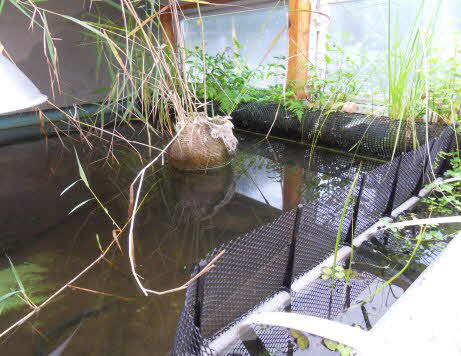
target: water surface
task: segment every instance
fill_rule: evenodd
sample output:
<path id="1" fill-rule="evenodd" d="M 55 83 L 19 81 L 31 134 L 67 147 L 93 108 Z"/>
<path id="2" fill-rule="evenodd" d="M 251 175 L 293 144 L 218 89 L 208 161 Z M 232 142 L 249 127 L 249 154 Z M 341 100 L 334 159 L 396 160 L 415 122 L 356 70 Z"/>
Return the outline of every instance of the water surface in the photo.
<path id="1" fill-rule="evenodd" d="M 138 271 L 146 287 L 156 290 L 164 290 L 181 285 L 189 278 L 192 267 L 211 250 L 276 218 L 282 211 L 349 185 L 360 165 L 361 172 L 374 168 L 379 163 L 317 147 L 313 153 L 308 146 L 263 140 L 256 136 L 239 134 L 239 151 L 230 165 L 218 171 L 191 173 L 178 172 L 167 165 L 158 164 L 147 172 L 143 187 L 143 201 L 137 217 L 135 231 L 135 252 Z M 2 169 L 0 184 L 0 246 L 5 256 L 0 262 L 0 296 L 20 288 L 6 255 L 10 258 L 30 300 L 37 305 L 75 276 L 100 255 L 101 249 L 111 241 L 114 225 L 93 199 L 70 214 L 72 209 L 93 196 L 80 180 L 60 197 L 61 192 L 79 178 L 75 149 L 92 189 L 119 225 L 126 223 L 129 195 L 129 186 L 138 172 L 149 160 L 149 151 L 143 148 L 136 152 L 125 143 L 107 137 L 85 140 L 75 137 L 26 142 L 0 148 L 0 165 Z M 0 353 L 7 355 L 166 355 L 171 346 L 178 317 L 183 304 L 184 292 L 160 296 L 143 297 L 133 281 L 128 264 L 126 235 L 121 240 L 123 251 L 113 247 L 103 261 L 99 263 L 32 318 L 1 341 Z M 32 309 L 17 293 L 1 303 L 0 329 L 4 330 Z M 136 139 L 145 141 L 143 132 L 130 134 Z"/>

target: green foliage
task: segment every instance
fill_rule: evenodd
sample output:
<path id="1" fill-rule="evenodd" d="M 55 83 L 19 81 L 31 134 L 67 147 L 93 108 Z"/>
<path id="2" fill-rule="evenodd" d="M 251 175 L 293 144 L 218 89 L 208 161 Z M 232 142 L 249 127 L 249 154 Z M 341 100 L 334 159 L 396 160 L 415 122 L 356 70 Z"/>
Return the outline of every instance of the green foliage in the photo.
<path id="1" fill-rule="evenodd" d="M 430 81 L 428 105 L 430 110 L 442 117 L 452 121 L 458 121 L 461 110 L 461 73 L 460 42 L 456 40 L 453 55 L 444 58 L 444 54 L 439 54 L 429 59 L 430 71 Z"/>
<path id="2" fill-rule="evenodd" d="M 186 62 L 188 66 L 188 79 L 193 91 L 196 93 L 197 97 L 215 101 L 219 104 L 220 108 L 224 113 L 229 114 L 234 110 L 239 103 L 249 100 L 249 96 L 246 91 L 250 81 L 260 74 L 256 71 L 251 69 L 243 60 L 238 52 L 233 50 L 228 49 L 213 56 L 203 53 L 202 48 L 196 47 L 194 51 L 189 51 Z"/>
<path id="3" fill-rule="evenodd" d="M 251 69 L 239 53 L 241 46 L 235 41 L 234 46 L 237 50 L 229 48 L 212 56 L 205 53 L 199 47 L 187 52 L 188 78 L 190 86 L 198 98 L 205 98 L 217 102 L 222 112 L 229 115 L 239 104 L 248 103 L 272 103 L 279 104 L 295 115 L 300 121 L 306 108 L 315 110 L 338 110 L 345 102 L 350 101 L 359 93 L 361 86 L 357 76 L 360 66 L 337 45 L 331 42 L 327 43 L 327 52 L 324 58 L 326 65 L 326 69 L 322 71 L 312 65 L 305 69 L 309 71 L 308 82 L 301 86 L 308 88 L 309 98 L 307 102 L 296 99 L 296 91 L 300 88 L 294 83 L 286 83 L 286 57 L 275 57 L 273 62 Z M 254 86 L 254 82 L 263 80 L 272 83 L 266 88 L 259 88 Z"/>
<path id="4" fill-rule="evenodd" d="M 321 276 L 320 276 L 322 280 L 328 280 L 333 278 L 333 274 L 335 279 L 340 280 L 350 281 L 352 279 L 357 277 L 358 276 L 357 272 L 352 270 L 353 269 L 346 269 L 343 267 L 338 265 L 333 268 L 334 267 L 323 267 L 321 271 Z"/>
<path id="5" fill-rule="evenodd" d="M 274 103 L 283 105 L 288 110 L 296 115 L 300 121 L 306 106 L 302 100 L 295 99 L 295 93 L 293 89 L 277 82 L 284 82 L 286 67 L 283 63 L 287 60 L 283 57 L 277 57 L 276 61 L 257 68 L 250 68 L 238 51 L 241 47 L 239 43 L 235 41 L 236 50 L 229 48 L 213 56 L 203 53 L 202 49 L 197 47 L 192 51 L 187 51 L 188 78 L 191 89 L 197 97 L 218 103 L 220 110 L 228 115 L 234 111 L 239 104 L 256 102 L 261 103 Z M 260 80 L 267 80 L 275 83 L 266 88 L 259 88 L 254 86 L 254 82 Z"/>
<path id="6" fill-rule="evenodd" d="M 428 206 L 428 210 L 432 213 L 443 215 L 459 214 L 461 211 L 461 159 L 458 152 L 448 154 L 446 153 L 442 154 L 440 158 L 446 157 L 450 159 L 451 168 L 446 173 L 445 183 L 439 184 L 435 184 L 432 186 L 435 190 L 436 193 L 423 200 Z"/>
<path id="7" fill-rule="evenodd" d="M 325 110 L 323 111 L 337 110 L 342 107 L 344 103 L 351 101 L 359 94 L 362 88 L 361 79 L 357 76 L 364 61 L 363 57 L 359 62 L 347 53 L 327 34 L 326 51 L 323 59 L 325 64 L 324 70 L 321 70 L 312 64 L 308 66 L 308 71 L 309 75 L 307 85 L 309 96 L 309 108 L 317 110 Z"/>

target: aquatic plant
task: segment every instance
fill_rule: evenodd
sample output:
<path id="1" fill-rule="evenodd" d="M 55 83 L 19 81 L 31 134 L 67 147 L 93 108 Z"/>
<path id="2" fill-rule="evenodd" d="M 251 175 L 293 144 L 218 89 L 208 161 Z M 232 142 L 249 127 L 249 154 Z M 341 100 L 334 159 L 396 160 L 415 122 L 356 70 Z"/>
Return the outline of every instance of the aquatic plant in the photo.
<path id="1" fill-rule="evenodd" d="M 322 344 L 329 350 L 334 352 L 338 352 L 341 356 L 348 356 L 352 355 L 353 351 L 354 350 L 350 347 L 346 345 L 327 339 L 322 339 Z"/>
<path id="2" fill-rule="evenodd" d="M 335 243 L 333 255 L 333 265 L 331 268 L 332 273 L 330 275 L 331 280 L 331 284 L 332 290 L 335 286 L 335 281 L 337 277 L 337 274 L 345 278 L 346 276 L 345 272 L 337 269 L 338 252 L 340 247 L 341 238 L 343 231 L 343 225 L 346 218 L 346 214 L 349 208 L 354 200 L 353 193 L 357 184 L 359 178 L 361 174 L 359 169 L 355 175 L 354 179 L 348 191 L 343 207 L 340 215 L 337 233 Z M 353 257 L 353 237 L 352 235 L 351 247 L 352 247 L 350 260 L 352 261 Z M 349 266 L 349 272 L 347 272 L 350 278 L 352 275 L 352 263 Z"/>
<path id="3" fill-rule="evenodd" d="M 6 258 L 9 264 L 9 268 L 0 270 L 0 314 L 26 305 L 33 309 L 37 309 L 37 304 L 46 299 L 43 294 L 49 287 L 46 283 L 44 273 L 48 270 L 39 264 L 24 263 L 15 266 L 10 258 L 7 255 Z"/>

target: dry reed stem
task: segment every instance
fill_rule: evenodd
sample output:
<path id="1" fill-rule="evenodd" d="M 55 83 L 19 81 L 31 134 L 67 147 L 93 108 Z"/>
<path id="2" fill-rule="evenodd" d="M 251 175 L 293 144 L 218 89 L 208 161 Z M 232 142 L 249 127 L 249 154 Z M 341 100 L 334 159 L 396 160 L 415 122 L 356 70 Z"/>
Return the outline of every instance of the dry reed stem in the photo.
<path id="1" fill-rule="evenodd" d="M 13 324 L 2 332 L 0 334 L 0 338 L 4 336 L 9 332 L 15 328 L 21 325 L 33 316 L 44 307 L 49 304 L 52 300 L 62 293 L 68 286 L 72 284 L 88 271 L 101 260 L 102 260 L 110 249 L 115 243 L 115 241 L 112 241 L 100 256 L 97 258 L 86 267 L 74 277 L 49 297 L 35 309 Z"/>
<path id="2" fill-rule="evenodd" d="M 141 191 L 143 180 L 146 170 L 150 167 L 161 157 L 165 154 L 167 150 L 170 146 L 177 138 L 181 133 L 185 126 L 182 126 L 181 128 L 173 138 L 157 156 L 139 172 L 133 182 L 130 186 L 130 200 L 128 208 L 128 215 L 130 219 L 129 237 L 129 242 L 128 251 L 131 269 L 132 274 L 136 282 L 145 296 L 149 295 L 147 291 L 142 284 L 136 271 L 136 267 L 134 249 L 134 238 L 133 233 L 136 215 L 139 203 L 139 199 Z M 139 182 L 136 194 L 136 198 L 134 198 L 134 186 L 139 180 Z"/>
<path id="3" fill-rule="evenodd" d="M 98 291 L 91 289 L 80 287 L 73 285 L 69 285 L 69 288 L 76 290 L 80 290 L 86 292 L 100 295 L 113 297 L 127 301 L 130 301 L 134 299 L 134 298 L 125 297 L 116 295 L 114 294 Z"/>
<path id="4" fill-rule="evenodd" d="M 191 283 L 215 267 L 215 263 L 225 252 L 225 250 L 223 250 L 215 256 L 203 269 L 192 278 L 181 286 L 179 287 L 164 291 L 161 292 L 149 289 L 144 290 L 148 292 L 157 295 L 161 295 L 170 293 L 186 289 Z"/>

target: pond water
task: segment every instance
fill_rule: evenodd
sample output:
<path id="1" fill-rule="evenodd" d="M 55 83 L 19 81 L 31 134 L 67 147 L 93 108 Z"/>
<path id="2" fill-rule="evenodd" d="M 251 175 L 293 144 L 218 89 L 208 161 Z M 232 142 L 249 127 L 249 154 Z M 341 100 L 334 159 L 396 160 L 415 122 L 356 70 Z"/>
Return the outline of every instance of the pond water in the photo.
<path id="1" fill-rule="evenodd" d="M 80 180 L 61 196 L 61 192 L 79 178 L 76 157 L 77 153 L 92 189 L 117 223 L 122 226 L 126 222 L 130 185 L 137 173 L 148 161 L 149 152 L 144 147 L 137 152 L 122 141 L 114 141 L 109 137 L 85 139 L 75 137 L 26 142 L 0 148 L 0 165 L 3 169 L 0 184 L 0 199 L 2 210 L 0 217 L 0 246 L 5 256 L 0 262 L 0 297 L 24 288 L 29 301 L 20 292 L 0 301 L 0 330 L 4 330 L 31 311 L 31 303 L 39 304 L 79 273 L 100 255 L 101 249 L 111 241 L 114 225 L 93 199 L 69 214 L 79 204 L 91 198 L 91 194 Z M 350 184 L 360 165 L 362 171 L 373 169 L 379 162 L 316 147 L 313 153 L 307 146 L 266 140 L 246 134 L 239 134 L 239 151 L 232 163 L 224 169 L 207 173 L 184 173 L 159 164 L 147 172 L 143 187 L 143 201 L 137 217 L 135 231 L 135 251 L 137 268 L 145 287 L 160 291 L 176 287 L 188 280 L 193 266 L 211 250 L 276 218 L 283 211 Z M 184 298 L 184 292 L 158 296 L 143 297 L 131 277 L 126 247 L 121 251 L 114 246 L 105 258 L 60 294 L 42 310 L 0 341 L 0 355 L 166 355 L 170 349 Z M 144 141 L 143 132 L 130 132 L 134 139 Z M 121 245 L 126 246 L 127 240 L 122 236 Z"/>

